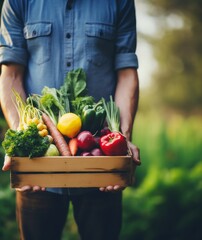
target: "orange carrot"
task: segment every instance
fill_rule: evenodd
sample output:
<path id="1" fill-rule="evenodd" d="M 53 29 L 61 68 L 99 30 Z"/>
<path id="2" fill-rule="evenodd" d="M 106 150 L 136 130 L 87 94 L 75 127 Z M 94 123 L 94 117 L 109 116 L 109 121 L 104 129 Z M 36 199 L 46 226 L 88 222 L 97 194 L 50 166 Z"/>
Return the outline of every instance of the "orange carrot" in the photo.
<path id="1" fill-rule="evenodd" d="M 58 150 L 62 156 L 71 156 L 71 153 L 68 145 L 63 136 L 59 131 L 55 125 L 47 114 L 43 113 L 42 116 L 42 118 L 48 129 Z"/>
<path id="2" fill-rule="evenodd" d="M 69 140 L 69 143 L 68 143 L 71 154 L 71 155 L 75 156 L 78 150 L 78 148 L 77 139 L 75 138 L 73 138 Z"/>

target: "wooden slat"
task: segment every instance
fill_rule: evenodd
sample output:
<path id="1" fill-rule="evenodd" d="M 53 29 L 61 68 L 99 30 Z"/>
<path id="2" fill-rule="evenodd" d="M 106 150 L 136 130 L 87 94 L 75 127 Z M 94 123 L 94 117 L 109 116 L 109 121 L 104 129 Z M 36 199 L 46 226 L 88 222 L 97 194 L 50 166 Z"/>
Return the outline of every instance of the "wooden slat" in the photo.
<path id="1" fill-rule="evenodd" d="M 115 185 L 126 186 L 131 185 L 134 173 L 133 162 L 131 156 L 115 156 L 111 157 L 105 156 L 97 156 L 95 157 L 49 157 L 31 158 L 33 159 L 25 158 L 13 157 L 11 161 L 11 187 L 16 188 L 21 187 L 26 185 L 35 186 L 37 185 L 43 187 L 100 187 L 104 186 Z"/>
<path id="2" fill-rule="evenodd" d="M 17 188 L 28 185 L 32 186 L 51 187 L 103 187 L 111 185 L 115 185 L 126 186 L 131 185 L 132 177 L 129 173 L 84 173 L 54 174 L 13 174 L 15 173 L 11 174 L 11 187 L 13 188 Z"/>
<path id="3" fill-rule="evenodd" d="M 108 156 L 99 157 L 95 157 L 51 157 L 31 158 L 33 159 L 25 158 L 13 157 L 11 161 L 11 171 L 16 172 L 93 172 L 98 171 L 102 172 L 113 171 L 128 171 L 131 167 L 131 156 L 119 157 L 106 157 Z"/>

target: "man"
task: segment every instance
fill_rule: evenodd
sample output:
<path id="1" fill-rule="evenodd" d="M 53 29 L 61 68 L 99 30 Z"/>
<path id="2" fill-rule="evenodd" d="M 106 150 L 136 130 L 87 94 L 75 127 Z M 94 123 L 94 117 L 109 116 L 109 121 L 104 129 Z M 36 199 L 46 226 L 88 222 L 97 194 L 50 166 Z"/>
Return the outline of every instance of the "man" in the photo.
<path id="1" fill-rule="evenodd" d="M 1 79 L 0 77 L 0 97 L 2 110 L 9 125 L 12 129 L 16 129 L 19 122 L 18 115 L 11 98 L 13 87 L 17 90 L 24 99 L 31 93 L 41 93 L 42 88 L 46 85 L 57 88 L 61 86 L 68 71 L 79 68 L 83 68 L 87 75 L 87 83 L 88 93 L 98 100 L 103 96 L 106 100 L 113 94 L 116 104 L 120 108 L 121 120 L 121 130 L 128 140 L 132 151 L 135 164 L 140 165 L 138 148 L 130 142 L 134 118 L 137 110 L 139 90 L 137 69 L 138 64 L 135 52 L 136 46 L 136 28 L 134 2 L 130 0 L 104 0 L 100 1 L 92 0 L 77 0 L 73 1 L 61 0 L 57 1 L 49 0 L 32 1 L 28 0 L 5 0 L 2 12 L 0 47 Z M 16 192 L 17 216 L 20 231 L 21 239 L 52 240 L 60 239 L 65 222 L 70 200 L 74 209 L 74 216 L 82 239 L 108 240 L 118 239 L 121 227 L 121 202 L 122 190 L 120 186 L 105 186 L 99 189 L 45 189 L 38 186 L 24 186 Z M 5 157 L 3 170 L 8 170 L 10 166 L 10 158 Z"/>

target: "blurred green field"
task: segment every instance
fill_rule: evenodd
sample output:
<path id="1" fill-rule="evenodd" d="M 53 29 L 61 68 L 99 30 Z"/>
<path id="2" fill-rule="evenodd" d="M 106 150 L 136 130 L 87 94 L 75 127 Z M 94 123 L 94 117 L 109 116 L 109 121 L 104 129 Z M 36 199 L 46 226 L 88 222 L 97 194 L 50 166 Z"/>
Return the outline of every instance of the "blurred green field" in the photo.
<path id="1" fill-rule="evenodd" d="M 179 115 L 174 115 L 169 117 L 160 116 L 156 113 L 145 114 L 140 112 L 137 116 L 133 132 L 133 142 L 140 147 L 141 153 L 142 165 L 138 167 L 135 174 L 136 180 L 134 186 L 124 190 L 124 201 L 123 226 L 121 236 L 121 240 L 158 240 L 162 239 L 167 240 L 198 240 L 202 239 L 201 225 L 202 219 L 201 213 L 202 211 L 202 147 L 202 136 L 201 117 L 189 117 L 185 118 Z M 0 239 L 5 240 L 19 240 L 15 220 L 15 210 L 14 191 L 11 191 L 9 185 L 9 173 L 0 173 Z M 72 208 L 65 228 L 63 239 L 67 239 L 74 240 L 78 239 L 77 230 L 73 219 Z M 2 140 L 6 125 L 1 121 L 1 130 L 0 139 Z M 2 149 L 1 152 L 1 159 L 3 159 Z"/>
<path id="2" fill-rule="evenodd" d="M 172 117 L 166 118 L 155 113 L 148 114 L 138 114 L 133 135 L 134 142 L 140 147 L 141 151 L 142 166 L 137 169 L 136 174 L 136 183 L 135 187 L 126 189 L 124 193 L 124 224 L 122 232 L 122 239 L 158 240 L 162 239 L 167 240 L 185 240 L 192 239 L 197 240 L 202 239 L 201 225 L 202 217 L 200 213 L 202 209 L 201 203 L 202 199 L 202 136 L 201 117 L 192 117 L 184 118 L 179 115 L 173 115 Z"/>

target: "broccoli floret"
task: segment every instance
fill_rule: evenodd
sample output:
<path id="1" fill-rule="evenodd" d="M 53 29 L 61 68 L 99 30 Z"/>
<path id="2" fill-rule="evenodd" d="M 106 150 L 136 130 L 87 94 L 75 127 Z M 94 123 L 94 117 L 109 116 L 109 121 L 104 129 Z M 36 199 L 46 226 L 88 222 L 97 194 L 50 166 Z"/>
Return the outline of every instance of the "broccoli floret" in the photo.
<path id="1" fill-rule="evenodd" d="M 8 156 L 27 157 L 39 157 L 44 155 L 48 148 L 50 144 L 48 137 L 42 137 L 38 134 L 38 130 L 36 124 L 30 124 L 26 130 L 17 131 L 9 129 L 6 133 L 5 136 L 4 140 L 2 143 L 2 145 L 5 151 Z"/>

